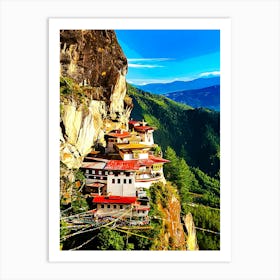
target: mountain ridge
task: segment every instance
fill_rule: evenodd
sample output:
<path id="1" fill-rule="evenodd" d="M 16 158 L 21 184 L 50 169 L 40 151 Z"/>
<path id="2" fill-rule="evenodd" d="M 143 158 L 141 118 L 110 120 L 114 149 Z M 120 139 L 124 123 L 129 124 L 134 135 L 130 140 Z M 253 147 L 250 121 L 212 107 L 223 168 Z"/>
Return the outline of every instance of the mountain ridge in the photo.
<path id="1" fill-rule="evenodd" d="M 200 89 L 188 90 L 172 92 L 172 93 L 163 94 L 164 96 L 181 103 L 186 104 L 195 108 L 203 107 L 211 109 L 216 111 L 220 111 L 220 87 L 219 85 L 215 85 L 213 86 L 212 86 Z"/>
<path id="2" fill-rule="evenodd" d="M 144 91 L 156 94 L 165 94 L 178 91 L 189 90 L 199 89 L 208 87 L 216 85 L 220 85 L 220 76 L 214 76 L 216 77 L 203 78 L 199 78 L 189 81 L 176 81 L 169 83 L 152 83 L 144 85 L 132 85 L 135 87 Z"/>

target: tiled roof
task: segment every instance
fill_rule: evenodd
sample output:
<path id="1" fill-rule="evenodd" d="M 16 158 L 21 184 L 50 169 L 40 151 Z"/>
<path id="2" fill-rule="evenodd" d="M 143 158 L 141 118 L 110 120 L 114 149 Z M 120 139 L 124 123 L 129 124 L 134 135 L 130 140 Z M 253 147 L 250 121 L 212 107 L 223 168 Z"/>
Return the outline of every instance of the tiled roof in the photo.
<path id="1" fill-rule="evenodd" d="M 124 143 L 120 143 L 115 145 L 119 148 L 117 149 L 144 149 L 149 148 L 150 150 L 151 146 L 149 145 L 137 143 L 127 143 L 129 144 Z"/>
<path id="2" fill-rule="evenodd" d="M 142 132 L 150 130 L 154 130 L 156 128 L 149 126 L 135 126 L 134 129 L 139 132 Z"/>
<path id="3" fill-rule="evenodd" d="M 111 137 L 120 138 L 126 138 L 131 136 L 131 134 L 129 132 L 125 131 L 126 132 L 118 133 L 108 133 L 107 135 Z"/>
<path id="4" fill-rule="evenodd" d="M 132 120 L 131 121 L 130 119 L 129 124 L 133 125 L 138 124 L 140 124 L 140 121 Z"/>
<path id="5" fill-rule="evenodd" d="M 104 168 L 106 164 L 106 162 L 83 162 L 81 167 L 83 168 L 94 169 L 104 169 Z"/>
<path id="6" fill-rule="evenodd" d="M 149 155 L 149 159 L 153 161 L 155 163 L 165 163 L 170 162 L 170 161 L 163 158 L 158 157 L 151 155 Z"/>
<path id="7" fill-rule="evenodd" d="M 109 160 L 105 168 L 107 170 L 138 170 L 140 166 L 137 160 Z"/>
<path id="8" fill-rule="evenodd" d="M 137 197 L 132 197 L 114 196 L 107 196 L 109 197 L 103 196 L 96 196 L 93 198 L 93 202 L 96 203 L 113 204 L 132 204 L 136 202 Z"/>

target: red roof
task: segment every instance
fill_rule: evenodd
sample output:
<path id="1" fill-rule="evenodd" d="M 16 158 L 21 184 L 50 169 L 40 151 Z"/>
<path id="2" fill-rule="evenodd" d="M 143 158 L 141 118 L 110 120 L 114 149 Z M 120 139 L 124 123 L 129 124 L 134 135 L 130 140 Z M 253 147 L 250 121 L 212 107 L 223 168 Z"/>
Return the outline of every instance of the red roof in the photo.
<path id="1" fill-rule="evenodd" d="M 135 128 L 134 129 L 139 132 L 142 132 L 150 130 L 154 130 L 154 127 L 148 126 L 135 126 Z"/>
<path id="2" fill-rule="evenodd" d="M 132 204 L 136 202 L 137 197 L 132 197 L 114 196 L 107 196 L 109 197 L 103 196 L 96 196 L 93 198 L 93 202 L 96 203 L 113 204 Z"/>
<path id="3" fill-rule="evenodd" d="M 156 163 L 164 163 L 169 162 L 171 161 L 158 157 L 156 157 L 151 155 L 150 154 L 149 159 L 128 160 L 110 160 L 108 161 L 106 167 L 103 169 L 108 170 L 128 170 L 126 171 L 133 170 L 140 170 L 138 169 L 142 166 L 150 166 Z"/>
<path id="4" fill-rule="evenodd" d="M 108 136 L 118 138 L 124 138 L 129 137 L 131 136 L 129 132 L 125 131 L 121 133 L 108 133 Z"/>
<path id="5" fill-rule="evenodd" d="M 107 163 L 106 167 L 103 169 L 110 170 L 138 170 L 140 166 L 137 160 L 109 160 Z"/>
<path id="6" fill-rule="evenodd" d="M 170 161 L 163 158 L 158 157 L 151 155 L 149 155 L 149 159 L 153 161 L 155 163 L 163 163 L 170 162 Z"/>
<path id="7" fill-rule="evenodd" d="M 154 164 L 154 161 L 150 159 L 142 159 L 138 160 L 140 166 L 146 165 L 144 166 L 150 166 Z"/>
<path id="8" fill-rule="evenodd" d="M 133 125 L 138 124 L 140 124 L 140 121 L 132 120 L 131 121 L 130 119 L 129 124 Z"/>

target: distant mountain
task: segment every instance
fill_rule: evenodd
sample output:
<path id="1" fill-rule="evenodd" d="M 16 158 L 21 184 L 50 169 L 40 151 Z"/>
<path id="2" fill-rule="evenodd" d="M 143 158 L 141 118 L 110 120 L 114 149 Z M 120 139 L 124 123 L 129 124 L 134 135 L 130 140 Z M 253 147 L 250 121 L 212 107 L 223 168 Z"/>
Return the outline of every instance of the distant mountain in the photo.
<path id="1" fill-rule="evenodd" d="M 187 90 L 191 90 L 204 88 L 216 85 L 220 85 L 220 77 L 218 76 L 219 77 L 204 78 L 200 78 L 190 81 L 176 81 L 169 83 L 154 83 L 141 86 L 137 85 L 133 86 L 144 91 L 156 94 L 165 94 L 167 93 L 180 91 Z"/>
<path id="2" fill-rule="evenodd" d="M 190 90 L 179 91 L 165 94 L 163 95 L 177 102 L 187 104 L 195 108 L 202 107 L 208 108 L 216 111 L 220 111 L 220 87 L 219 85 L 215 85 L 213 86 L 200 89 Z"/>

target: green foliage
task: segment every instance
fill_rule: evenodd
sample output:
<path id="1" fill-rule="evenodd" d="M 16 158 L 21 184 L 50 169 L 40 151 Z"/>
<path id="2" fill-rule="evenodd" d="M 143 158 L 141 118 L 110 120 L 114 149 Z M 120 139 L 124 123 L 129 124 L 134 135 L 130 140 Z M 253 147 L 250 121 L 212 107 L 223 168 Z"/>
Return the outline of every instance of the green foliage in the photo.
<path id="1" fill-rule="evenodd" d="M 73 213 L 81 213 L 89 210 L 89 207 L 85 197 L 79 192 L 77 192 L 75 196 L 72 197 L 72 201 L 71 205 L 73 210 Z"/>
<path id="2" fill-rule="evenodd" d="M 74 81 L 70 78 L 66 77 L 62 77 L 61 75 L 60 80 L 60 93 L 63 94 L 71 94 L 73 90 Z"/>
<path id="3" fill-rule="evenodd" d="M 84 183 L 86 178 L 85 177 L 83 172 L 79 169 L 77 169 L 74 174 L 75 178 L 75 180 L 80 182 L 82 184 Z"/>
<path id="4" fill-rule="evenodd" d="M 167 147 L 165 154 L 166 159 L 170 160 L 170 162 L 164 165 L 164 171 L 166 179 L 174 183 L 178 189 L 180 196 L 181 203 L 182 209 L 183 214 L 186 214 L 186 206 L 190 201 L 189 190 L 193 188 L 200 188 L 197 181 L 189 166 L 187 165 L 186 161 L 182 158 L 177 157 L 176 153 L 171 147 Z"/>
<path id="5" fill-rule="evenodd" d="M 212 177 L 217 175 L 219 171 L 220 129 L 220 116 L 219 112 L 201 108 L 195 110 L 189 106 L 171 100 L 163 96 L 151 94 L 137 89 L 128 84 L 128 94 L 132 97 L 134 106 L 131 116 L 135 119 L 144 119 L 150 124 L 158 128 L 154 133 L 155 142 L 159 144 L 165 151 L 168 146 L 172 147 L 180 157 L 183 157 L 187 163 L 191 166 L 197 167 Z"/>
<path id="6" fill-rule="evenodd" d="M 110 229 L 102 228 L 99 233 L 98 233 L 96 238 L 97 248 L 99 250 L 122 250 L 125 248 L 125 244 L 124 239 L 120 234 L 115 231 Z"/>
<path id="7" fill-rule="evenodd" d="M 200 197 L 195 198 L 193 201 L 204 205 L 216 208 L 220 208 L 220 182 L 216 179 L 209 176 L 197 168 L 193 168 L 192 170 L 199 184 L 199 188 L 196 187 L 198 186 L 192 186 L 194 187 L 190 189 L 192 190 L 190 191 L 202 194 L 202 196 Z"/>
<path id="8" fill-rule="evenodd" d="M 192 213 L 193 219 L 194 219 L 194 223 L 196 227 L 205 229 L 210 230 L 216 232 L 220 232 L 220 213 L 219 209 L 212 209 L 208 207 L 201 205 L 195 205 L 194 207 L 188 206 L 186 210 Z M 218 234 L 206 232 L 201 230 L 197 229 L 196 234 L 197 232 L 197 238 L 200 251 L 201 250 L 219 250 L 220 246 L 220 235 Z"/>
<path id="9" fill-rule="evenodd" d="M 156 146 L 151 149 L 151 150 L 154 154 L 156 156 L 162 156 L 162 151 L 160 146 Z"/>
<path id="10" fill-rule="evenodd" d="M 197 168 L 191 168 L 186 164 L 185 160 L 177 156 L 175 151 L 172 148 L 168 147 L 165 153 L 165 157 L 170 160 L 170 163 L 165 164 L 164 169 L 166 178 L 175 184 L 179 191 L 180 199 L 181 200 L 182 214 L 184 215 L 191 211 L 193 216 L 195 225 L 198 227 L 218 232 L 220 231 L 220 211 L 216 209 L 212 209 L 205 206 L 209 206 L 219 208 L 219 198 L 220 190 L 219 181 L 209 176 Z M 213 249 L 217 250 L 219 247 L 219 237 L 203 232 L 199 232 L 197 236 L 198 242 L 200 248 L 212 250 Z M 209 247 L 207 244 L 209 241 Z M 190 191 L 193 192 L 191 195 Z M 200 194 L 202 195 L 195 195 Z"/>
<path id="11" fill-rule="evenodd" d="M 128 243 L 125 248 L 125 250 L 134 250 L 134 246 L 135 247 L 133 243 Z"/>
<path id="12" fill-rule="evenodd" d="M 197 231 L 197 237 L 199 244 L 199 250 L 220 250 L 220 239 L 219 235 L 214 235 L 210 233 L 205 232 Z"/>
<path id="13" fill-rule="evenodd" d="M 60 220 L 60 239 L 62 239 L 70 233 L 70 230 L 66 227 L 68 226 L 67 222 L 63 221 L 65 220 Z M 62 251 L 63 247 L 63 242 L 61 242 L 60 244 L 60 248 Z"/>
<path id="14" fill-rule="evenodd" d="M 188 211 L 192 213 L 195 225 L 198 227 L 208 229 L 216 232 L 220 232 L 220 211 L 217 209 L 212 209 L 208 207 L 206 207 L 202 205 L 197 205 L 193 207 L 189 206 L 187 208 Z"/>
<path id="15" fill-rule="evenodd" d="M 72 79 L 68 77 L 65 77 L 61 76 L 60 79 L 60 99 L 61 105 L 66 104 L 70 102 L 75 101 L 78 107 L 79 106 L 85 112 L 89 111 L 88 110 L 88 105 L 90 101 L 95 90 L 93 87 L 87 86 L 81 86 L 78 84 Z M 60 111 L 62 114 L 63 110 L 63 106 L 60 106 Z"/>

